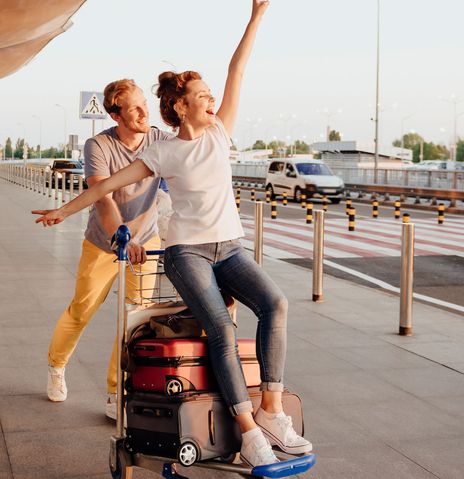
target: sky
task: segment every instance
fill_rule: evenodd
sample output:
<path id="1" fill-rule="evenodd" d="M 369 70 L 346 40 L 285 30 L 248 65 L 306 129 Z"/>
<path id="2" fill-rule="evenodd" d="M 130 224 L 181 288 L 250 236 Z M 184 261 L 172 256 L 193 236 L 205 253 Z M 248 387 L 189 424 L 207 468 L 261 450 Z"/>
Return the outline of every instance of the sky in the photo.
<path id="1" fill-rule="evenodd" d="M 199 71 L 220 103 L 229 61 L 242 35 L 251 11 L 251 0 L 88 0 L 72 18 L 74 25 L 44 48 L 30 63 L 17 72 L 0 80 L 0 145 L 9 136 L 14 140 L 23 136 L 31 146 L 39 143 L 42 124 L 42 148 L 63 143 L 66 134 L 77 134 L 81 144 L 92 134 L 91 120 L 79 120 L 79 97 L 81 91 L 102 91 L 108 82 L 122 78 L 133 78 L 144 91 L 149 103 L 151 123 L 165 129 L 158 113 L 158 101 L 150 92 L 160 72 L 169 69 Z M 310 143 L 324 139 L 327 125 L 341 132 L 344 140 L 373 141 L 376 68 L 377 0 L 272 0 L 263 20 L 245 75 L 238 118 L 233 137 L 239 148 L 247 147 L 258 138 L 268 142 L 275 138 L 290 142 L 299 139 Z M 464 136 L 464 64 L 462 60 L 464 4 L 461 0 L 380 0 L 380 145 L 389 145 L 404 132 L 416 131 L 429 141 L 451 144 L 454 135 L 455 103 L 458 133 Z M 97 131 L 106 128 L 114 123 L 110 119 L 96 122 Z"/>

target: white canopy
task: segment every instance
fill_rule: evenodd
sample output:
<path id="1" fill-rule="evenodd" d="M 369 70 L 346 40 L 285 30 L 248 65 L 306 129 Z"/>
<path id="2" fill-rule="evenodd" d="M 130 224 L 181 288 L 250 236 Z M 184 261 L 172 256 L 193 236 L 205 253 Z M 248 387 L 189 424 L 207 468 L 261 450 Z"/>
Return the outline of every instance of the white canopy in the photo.
<path id="1" fill-rule="evenodd" d="M 70 19 L 86 0 L 0 0 L 0 78 L 10 75 L 26 64 L 40 52 L 53 38 L 67 30 L 72 24 Z"/>

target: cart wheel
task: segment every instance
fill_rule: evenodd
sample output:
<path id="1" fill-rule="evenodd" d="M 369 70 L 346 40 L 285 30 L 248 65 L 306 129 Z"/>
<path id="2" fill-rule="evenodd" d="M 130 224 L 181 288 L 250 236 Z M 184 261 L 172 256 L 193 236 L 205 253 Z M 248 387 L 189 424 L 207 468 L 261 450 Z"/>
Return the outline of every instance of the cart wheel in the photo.
<path id="1" fill-rule="evenodd" d="M 177 379 L 170 379 L 166 384 L 166 388 L 165 388 L 167 396 L 172 396 L 181 393 L 183 390 L 183 386 L 181 381 Z"/>
<path id="2" fill-rule="evenodd" d="M 181 464 L 182 465 L 187 467 L 193 465 L 198 458 L 198 450 L 195 444 L 187 440 L 179 449 L 178 454 L 178 458 Z"/>
<path id="3" fill-rule="evenodd" d="M 116 468 L 117 469 L 113 470 L 110 462 L 110 472 L 113 479 L 132 479 L 132 472 L 133 470 L 131 466 L 132 464 L 129 457 L 128 453 L 124 450 L 118 449 L 117 454 L 117 459 Z"/>

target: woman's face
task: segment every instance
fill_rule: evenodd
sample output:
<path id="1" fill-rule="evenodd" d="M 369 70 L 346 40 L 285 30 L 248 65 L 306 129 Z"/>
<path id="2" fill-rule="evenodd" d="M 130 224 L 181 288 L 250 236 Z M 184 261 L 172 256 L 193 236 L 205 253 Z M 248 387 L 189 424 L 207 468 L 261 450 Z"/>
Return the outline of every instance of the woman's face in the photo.
<path id="1" fill-rule="evenodd" d="M 206 84 L 203 80 L 190 80 L 187 85 L 187 92 L 184 98 L 185 116 L 185 122 L 196 128 L 213 126 L 216 122 L 215 114 L 214 110 L 215 106 L 215 100 Z"/>

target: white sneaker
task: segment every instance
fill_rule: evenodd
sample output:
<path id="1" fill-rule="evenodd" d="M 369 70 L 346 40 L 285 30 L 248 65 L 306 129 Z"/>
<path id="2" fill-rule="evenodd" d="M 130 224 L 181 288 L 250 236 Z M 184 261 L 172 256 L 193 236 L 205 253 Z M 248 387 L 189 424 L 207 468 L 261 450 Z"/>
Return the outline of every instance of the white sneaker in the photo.
<path id="1" fill-rule="evenodd" d="M 259 428 L 257 428 L 242 434 L 242 444 L 240 454 L 241 460 L 252 467 L 271 464 L 279 462 L 273 451 L 269 442 Z"/>
<path id="2" fill-rule="evenodd" d="M 290 454 L 301 454 L 309 452 L 312 450 L 312 444 L 307 440 L 297 434 L 292 425 L 292 418 L 283 412 L 275 414 L 268 413 L 261 408 L 259 408 L 254 418 L 256 423 L 259 425 L 264 434 L 268 439 L 271 445 L 276 445 L 283 451 Z"/>
<path id="3" fill-rule="evenodd" d="M 61 402 L 66 400 L 67 396 L 67 388 L 65 378 L 65 367 L 60 368 L 56 368 L 50 365 L 48 368 L 47 393 L 48 397 L 50 401 L 57 402 Z"/>

